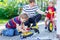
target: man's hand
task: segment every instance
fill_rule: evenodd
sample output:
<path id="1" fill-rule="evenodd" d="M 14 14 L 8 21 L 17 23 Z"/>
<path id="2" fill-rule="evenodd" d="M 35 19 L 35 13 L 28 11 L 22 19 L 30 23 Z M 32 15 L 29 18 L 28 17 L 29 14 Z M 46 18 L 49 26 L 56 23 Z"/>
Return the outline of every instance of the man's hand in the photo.
<path id="1" fill-rule="evenodd" d="M 44 12 L 39 9 L 36 11 L 40 14 L 46 15 L 45 14 L 45 12 Z"/>

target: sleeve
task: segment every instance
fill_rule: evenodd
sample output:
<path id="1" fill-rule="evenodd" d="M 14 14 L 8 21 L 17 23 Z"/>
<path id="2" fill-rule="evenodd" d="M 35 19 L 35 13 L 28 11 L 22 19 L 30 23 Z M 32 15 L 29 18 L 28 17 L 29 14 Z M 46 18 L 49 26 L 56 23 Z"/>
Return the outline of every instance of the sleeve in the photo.
<path id="1" fill-rule="evenodd" d="M 36 10 L 39 14 L 44 14 L 44 12 L 40 10 L 38 6 L 37 5 Z"/>
<path id="2" fill-rule="evenodd" d="M 47 6 L 46 11 L 48 11 L 48 7 Z"/>
<path id="3" fill-rule="evenodd" d="M 37 4 L 36 6 L 36 10 L 40 9 L 39 8 Z"/>
<path id="4" fill-rule="evenodd" d="M 56 8 L 54 6 L 54 11 L 56 11 Z"/>
<path id="5" fill-rule="evenodd" d="M 25 10 L 25 6 L 23 6 L 22 13 L 20 14 L 25 13 L 26 13 Z"/>
<path id="6" fill-rule="evenodd" d="M 45 13 L 48 13 L 48 6 L 45 11 Z"/>

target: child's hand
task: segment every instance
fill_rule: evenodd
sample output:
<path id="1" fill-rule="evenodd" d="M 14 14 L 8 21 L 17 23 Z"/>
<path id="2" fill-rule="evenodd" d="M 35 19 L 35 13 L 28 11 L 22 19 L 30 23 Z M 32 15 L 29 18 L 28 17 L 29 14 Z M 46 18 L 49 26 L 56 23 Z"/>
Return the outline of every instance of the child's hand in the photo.
<path id="1" fill-rule="evenodd" d="M 30 28 L 26 28 L 26 30 L 30 30 Z"/>
<path id="2" fill-rule="evenodd" d="M 18 31 L 19 33 L 21 30 L 21 26 L 17 26 L 17 28 L 16 28 Z"/>
<path id="3" fill-rule="evenodd" d="M 45 17 L 47 15 L 48 11 L 45 11 Z"/>
<path id="4" fill-rule="evenodd" d="M 48 12 L 46 9 L 45 13 L 47 14 Z"/>
<path id="5" fill-rule="evenodd" d="M 48 11 L 51 15 L 53 13 L 51 9 L 48 10 Z"/>

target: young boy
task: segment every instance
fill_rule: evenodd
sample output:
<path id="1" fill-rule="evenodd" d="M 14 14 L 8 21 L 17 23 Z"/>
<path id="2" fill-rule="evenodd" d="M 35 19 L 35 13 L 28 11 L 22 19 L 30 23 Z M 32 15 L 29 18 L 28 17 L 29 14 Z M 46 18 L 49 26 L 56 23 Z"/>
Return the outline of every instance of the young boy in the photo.
<path id="1" fill-rule="evenodd" d="M 5 36 L 14 36 L 14 35 L 19 35 L 19 32 L 17 31 L 17 27 L 19 27 L 19 26 L 16 25 L 22 25 L 20 26 L 20 30 L 21 32 L 26 32 L 27 30 L 25 30 L 24 25 L 23 25 L 25 21 L 27 21 L 28 20 L 28 17 L 27 14 L 24 13 L 24 14 L 22 14 L 9 20 L 8 23 L 6 24 L 6 30 L 4 30 L 2 32 L 3 35 L 5 35 Z M 22 29 L 22 30 L 21 29 Z M 24 29 L 24 30 L 23 29 Z M 23 31 L 22 31 L 23 30 Z"/>
<path id="2" fill-rule="evenodd" d="M 50 1 L 46 11 L 47 15 L 46 13 L 45 24 L 45 29 L 47 29 L 47 21 L 51 19 L 52 16 L 53 24 L 55 27 L 54 26 L 56 32 L 56 25 L 54 21 L 56 9 L 54 6 L 54 3 Z"/>

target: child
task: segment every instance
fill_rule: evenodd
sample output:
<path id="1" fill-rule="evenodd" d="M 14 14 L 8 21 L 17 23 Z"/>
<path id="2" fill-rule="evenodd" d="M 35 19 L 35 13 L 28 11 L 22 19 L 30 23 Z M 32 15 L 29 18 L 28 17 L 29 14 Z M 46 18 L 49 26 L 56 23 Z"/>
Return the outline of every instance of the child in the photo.
<path id="1" fill-rule="evenodd" d="M 10 36 L 19 35 L 19 33 L 16 28 L 18 27 L 17 24 L 22 26 L 20 28 L 20 29 L 24 29 L 24 27 L 23 23 L 28 20 L 28 18 L 27 14 L 23 13 L 25 14 L 22 14 L 14 18 L 10 19 L 6 25 L 6 30 L 3 30 L 2 33 L 4 36 Z M 24 30 L 21 32 L 25 31 L 27 30 Z"/>
<path id="2" fill-rule="evenodd" d="M 56 32 L 56 26 L 54 22 L 55 14 L 56 8 L 55 10 L 54 3 L 53 2 L 49 2 L 49 4 L 46 11 L 47 15 L 46 13 L 45 24 L 45 29 L 47 29 L 47 21 L 51 19 L 52 16 L 53 23 L 55 27 L 54 28 Z"/>

